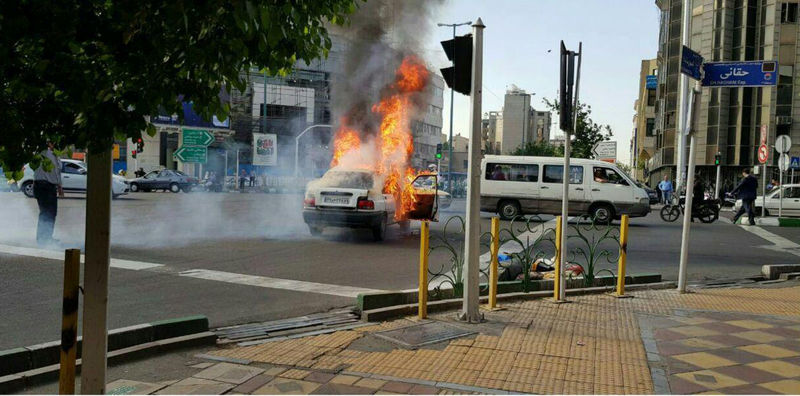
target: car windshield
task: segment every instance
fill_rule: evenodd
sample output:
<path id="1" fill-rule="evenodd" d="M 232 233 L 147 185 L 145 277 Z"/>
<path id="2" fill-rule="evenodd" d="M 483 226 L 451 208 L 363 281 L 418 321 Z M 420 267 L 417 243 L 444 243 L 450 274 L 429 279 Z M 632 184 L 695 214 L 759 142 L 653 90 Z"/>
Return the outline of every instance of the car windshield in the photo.
<path id="1" fill-rule="evenodd" d="M 370 173 L 362 172 L 329 172 L 324 177 L 325 185 L 332 187 L 350 188 L 365 189 L 369 189 L 373 187 L 373 177 Z"/>

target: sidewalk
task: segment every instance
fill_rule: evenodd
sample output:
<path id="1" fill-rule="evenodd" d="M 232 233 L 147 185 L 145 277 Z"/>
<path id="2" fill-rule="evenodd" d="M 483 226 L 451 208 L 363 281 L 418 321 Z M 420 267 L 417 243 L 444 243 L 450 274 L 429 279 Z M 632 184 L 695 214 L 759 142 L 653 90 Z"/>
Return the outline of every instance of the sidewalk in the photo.
<path id="1" fill-rule="evenodd" d="M 574 296 L 569 304 L 554 304 L 545 299 L 527 300 L 504 305 L 505 310 L 486 312 L 486 322 L 479 325 L 463 325 L 454 320 L 454 312 L 431 316 L 430 322 L 406 319 L 302 338 L 216 349 L 188 363 L 197 372 L 191 377 L 159 384 L 124 380 L 109 383 L 108 393 L 209 394 L 361 394 L 540 393 L 590 394 L 715 393 L 800 394 L 800 282 L 784 282 L 749 288 L 700 289 L 684 296 L 673 290 L 653 290 L 630 293 L 635 297 L 621 300 L 608 295 Z M 437 328 L 446 328 L 450 336 L 462 329 L 478 333 L 410 350 L 381 338 L 387 330 L 404 328 L 400 335 L 412 335 L 412 329 L 429 330 L 415 336 L 425 341 L 438 332 Z"/>

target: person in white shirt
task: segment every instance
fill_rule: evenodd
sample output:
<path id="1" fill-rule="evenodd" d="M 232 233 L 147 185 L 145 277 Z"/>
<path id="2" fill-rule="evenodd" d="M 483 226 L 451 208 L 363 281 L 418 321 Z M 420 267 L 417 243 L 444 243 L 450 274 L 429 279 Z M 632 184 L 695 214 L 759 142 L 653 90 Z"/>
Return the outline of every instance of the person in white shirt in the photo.
<path id="1" fill-rule="evenodd" d="M 54 226 L 56 218 L 58 205 L 57 198 L 65 196 L 62 189 L 61 168 L 61 163 L 54 151 L 54 146 L 52 142 L 47 142 L 48 149 L 42 153 L 45 161 L 49 161 L 52 166 L 51 170 L 46 170 L 43 162 L 34 172 L 34 194 L 40 210 L 37 227 L 37 244 L 41 246 L 47 246 L 58 245 L 58 241 L 53 238 Z"/>

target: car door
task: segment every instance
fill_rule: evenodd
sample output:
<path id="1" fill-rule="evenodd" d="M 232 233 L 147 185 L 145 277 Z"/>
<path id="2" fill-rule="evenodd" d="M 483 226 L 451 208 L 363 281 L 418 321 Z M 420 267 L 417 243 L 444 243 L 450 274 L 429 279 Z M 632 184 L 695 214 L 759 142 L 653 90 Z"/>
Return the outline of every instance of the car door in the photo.
<path id="1" fill-rule="evenodd" d="M 159 173 L 159 174 L 157 178 L 158 188 L 164 189 L 169 188 L 170 183 L 172 182 L 174 178 L 174 174 L 169 170 L 164 170 Z"/>
<path id="2" fill-rule="evenodd" d="M 62 188 L 67 191 L 86 191 L 86 169 L 75 163 L 71 162 L 62 162 Z"/>
<path id="3" fill-rule="evenodd" d="M 141 180 L 141 184 L 143 188 L 152 189 L 158 188 L 158 181 L 157 179 L 159 175 L 160 171 L 153 171 L 146 174 Z"/>
<path id="4" fill-rule="evenodd" d="M 592 202 L 603 201 L 611 202 L 616 207 L 627 205 L 634 203 L 633 190 L 623 176 L 613 169 L 609 167 L 599 166 L 592 166 L 592 176 L 589 182 L 591 186 L 591 198 Z"/>
<path id="5" fill-rule="evenodd" d="M 549 164 L 543 165 L 542 178 L 540 185 L 539 206 L 539 212 L 547 214 L 560 214 L 561 210 L 563 193 L 563 173 L 564 169 L 563 165 Z M 583 165 L 570 165 L 569 214 L 580 214 L 585 213 L 588 209 L 588 204 L 586 201 L 584 175 L 584 169 Z"/>
<path id="6" fill-rule="evenodd" d="M 787 187 L 783 189 L 784 196 L 783 201 L 783 207 L 782 214 L 788 216 L 800 216 L 800 187 Z M 773 210 L 774 214 L 778 213 L 777 209 Z M 778 206 L 781 203 L 777 202 Z M 778 197 L 776 194 L 776 198 Z"/>

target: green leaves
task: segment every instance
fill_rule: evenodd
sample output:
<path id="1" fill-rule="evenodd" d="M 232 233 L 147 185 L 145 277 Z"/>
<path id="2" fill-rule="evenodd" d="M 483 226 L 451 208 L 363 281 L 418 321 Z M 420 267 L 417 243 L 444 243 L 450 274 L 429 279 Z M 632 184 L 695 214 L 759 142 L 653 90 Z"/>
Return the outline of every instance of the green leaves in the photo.
<path id="1" fill-rule="evenodd" d="M 591 106 L 584 103 L 578 102 L 578 113 L 575 134 L 575 139 L 571 146 L 571 156 L 578 158 L 589 158 L 593 157 L 592 150 L 595 144 L 601 141 L 608 141 L 614 133 L 609 125 L 603 125 L 595 123 L 591 118 Z M 560 108 L 557 100 L 550 100 L 545 97 L 544 101 L 547 107 L 552 111 L 558 113 Z"/>

